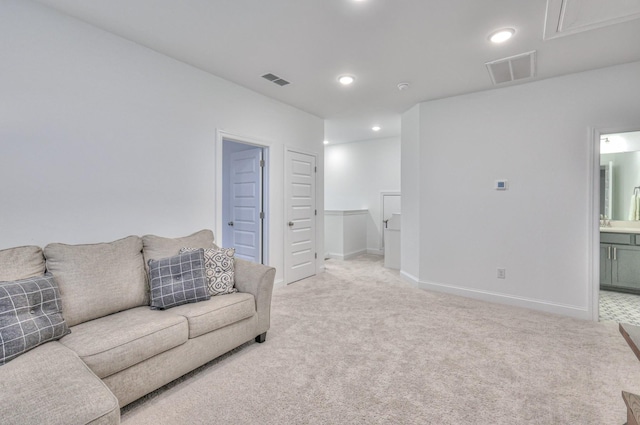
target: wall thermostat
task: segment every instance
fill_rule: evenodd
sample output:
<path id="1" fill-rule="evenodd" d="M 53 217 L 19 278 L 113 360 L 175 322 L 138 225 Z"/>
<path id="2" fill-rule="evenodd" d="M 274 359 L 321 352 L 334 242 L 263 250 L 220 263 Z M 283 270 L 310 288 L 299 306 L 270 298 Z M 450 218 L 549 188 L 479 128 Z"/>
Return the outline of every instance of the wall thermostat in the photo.
<path id="1" fill-rule="evenodd" d="M 508 188 L 508 181 L 506 180 L 496 180 L 495 183 L 495 189 L 498 190 L 507 190 Z"/>

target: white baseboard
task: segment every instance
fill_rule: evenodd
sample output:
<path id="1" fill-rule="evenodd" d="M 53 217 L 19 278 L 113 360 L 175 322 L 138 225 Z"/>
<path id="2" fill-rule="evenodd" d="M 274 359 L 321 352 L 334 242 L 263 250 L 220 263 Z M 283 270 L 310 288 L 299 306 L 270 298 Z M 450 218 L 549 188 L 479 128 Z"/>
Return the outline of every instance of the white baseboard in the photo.
<path id="1" fill-rule="evenodd" d="M 421 281 L 414 276 L 401 270 L 401 276 L 411 285 L 421 289 L 446 293 L 496 303 L 503 304 L 572 317 L 587 320 L 592 320 L 592 315 L 587 307 L 583 307 L 545 301 L 531 298 L 493 292 L 466 288 L 445 284 L 425 281 Z"/>
<path id="2" fill-rule="evenodd" d="M 367 251 L 367 254 L 377 255 L 384 256 L 384 250 L 367 248 L 366 253 Z"/>
<path id="3" fill-rule="evenodd" d="M 286 286 L 283 279 L 279 279 L 279 280 L 274 281 L 274 289 L 282 288 Z"/>
<path id="4" fill-rule="evenodd" d="M 401 269 L 400 274 L 403 279 L 404 280 L 412 286 L 416 288 L 420 288 L 419 283 L 420 283 L 418 278 L 402 270 Z"/>
<path id="5" fill-rule="evenodd" d="M 274 290 L 283 288 L 287 286 L 284 282 L 284 279 L 280 279 L 275 281 L 274 282 Z M 316 274 L 324 273 L 326 270 L 324 265 L 317 269 Z"/>
<path id="6" fill-rule="evenodd" d="M 325 258 L 331 258 L 341 260 L 348 260 L 357 256 L 363 254 L 367 253 L 367 250 L 361 250 L 353 252 L 344 254 L 329 253 L 325 254 Z"/>

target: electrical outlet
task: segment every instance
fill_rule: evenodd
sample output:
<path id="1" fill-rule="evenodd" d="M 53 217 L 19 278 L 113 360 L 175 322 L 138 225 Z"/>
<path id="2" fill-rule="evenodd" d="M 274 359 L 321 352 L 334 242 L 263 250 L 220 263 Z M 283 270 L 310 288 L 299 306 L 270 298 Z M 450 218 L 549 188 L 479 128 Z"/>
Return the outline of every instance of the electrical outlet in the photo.
<path id="1" fill-rule="evenodd" d="M 506 269 L 504 268 L 498 268 L 497 271 L 497 278 L 502 279 L 506 279 Z"/>

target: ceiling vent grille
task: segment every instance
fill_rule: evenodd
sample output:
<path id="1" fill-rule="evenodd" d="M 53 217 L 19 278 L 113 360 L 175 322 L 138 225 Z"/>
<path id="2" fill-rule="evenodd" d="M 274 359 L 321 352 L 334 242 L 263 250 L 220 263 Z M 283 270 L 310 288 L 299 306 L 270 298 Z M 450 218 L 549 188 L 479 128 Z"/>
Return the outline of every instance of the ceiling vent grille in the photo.
<path id="1" fill-rule="evenodd" d="M 264 78 L 280 86 L 284 86 L 290 84 L 290 82 L 283 79 L 278 76 L 271 73 L 269 73 L 261 76 Z"/>
<path id="2" fill-rule="evenodd" d="M 494 85 L 498 85 L 520 80 L 532 78 L 535 76 L 536 68 L 536 50 L 529 52 L 501 59 L 486 63 L 489 74 Z"/>

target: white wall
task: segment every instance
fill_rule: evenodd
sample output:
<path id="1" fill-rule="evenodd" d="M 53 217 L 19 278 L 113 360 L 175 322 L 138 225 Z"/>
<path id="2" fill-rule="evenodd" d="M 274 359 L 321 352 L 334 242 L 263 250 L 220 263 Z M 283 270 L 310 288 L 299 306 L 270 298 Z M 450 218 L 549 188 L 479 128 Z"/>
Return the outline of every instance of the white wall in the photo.
<path id="1" fill-rule="evenodd" d="M 325 258 L 336 258 L 342 260 L 347 260 L 362 254 L 367 253 L 367 224 L 370 214 L 368 210 L 325 210 Z"/>
<path id="2" fill-rule="evenodd" d="M 403 191 L 401 202 L 401 274 L 411 282 L 418 285 L 420 273 L 420 251 L 421 247 L 420 232 L 421 209 L 420 174 L 420 135 L 420 125 L 421 107 L 419 103 L 403 114 L 401 118 L 402 131 L 401 136 L 401 179 Z"/>
<path id="3" fill-rule="evenodd" d="M 270 264 L 278 269 L 277 280 L 282 278 L 284 242 L 284 148 L 288 146 L 318 153 L 319 165 L 323 162 L 323 120 L 253 92 L 59 13 L 39 4 L 24 0 L 6 0 L 0 3 L 0 38 L 2 42 L 2 76 L 0 82 L 0 192 L 2 199 L 0 226 L 0 248 L 28 244 L 43 245 L 50 242 L 83 243 L 113 240 L 130 234 L 180 236 L 204 228 L 215 229 L 217 224 L 215 148 L 217 129 L 266 141 L 271 150 L 270 257 Z M 322 217 L 319 217 L 319 248 L 322 253 Z M 318 193 L 322 193 L 322 170 L 320 166 Z M 322 199 L 319 195 L 318 210 L 323 211 Z"/>
<path id="4" fill-rule="evenodd" d="M 369 210 L 369 216 L 367 220 L 367 251 L 382 254 L 381 246 L 382 219 L 380 210 L 381 192 L 400 192 L 400 138 L 384 138 L 345 144 L 329 145 L 325 146 L 325 210 L 350 210 L 365 209 Z"/>
<path id="5" fill-rule="evenodd" d="M 418 153 L 420 167 L 405 175 L 403 170 L 402 183 L 406 199 L 408 182 L 419 182 L 419 216 L 413 217 L 403 214 L 403 235 L 419 232 L 419 282 L 421 286 L 586 318 L 592 318 L 591 294 L 594 290 L 590 269 L 593 252 L 591 237 L 597 242 L 597 214 L 590 194 L 597 165 L 597 146 L 590 131 L 594 128 L 606 130 L 640 128 L 640 62 L 419 104 L 419 123 L 412 122 L 413 131 L 419 131 L 419 149 L 415 148 L 413 138 L 403 139 L 407 129 L 403 128 L 402 156 Z M 509 190 L 500 192 L 493 189 L 495 179 L 509 179 Z M 506 267 L 506 280 L 496 278 L 496 267 Z M 405 114 L 403 127 L 416 112 L 412 110 Z M 403 256 L 407 252 L 403 239 Z"/>

